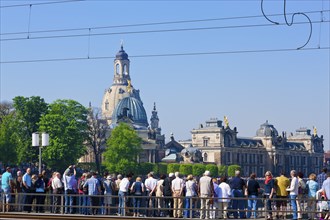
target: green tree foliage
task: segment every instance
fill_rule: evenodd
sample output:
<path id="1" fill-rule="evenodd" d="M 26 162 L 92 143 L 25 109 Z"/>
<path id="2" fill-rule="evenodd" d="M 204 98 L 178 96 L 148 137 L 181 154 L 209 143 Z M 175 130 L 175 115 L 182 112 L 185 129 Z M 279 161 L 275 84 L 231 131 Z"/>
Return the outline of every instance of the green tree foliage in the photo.
<path id="1" fill-rule="evenodd" d="M 172 173 L 179 172 L 180 166 L 180 164 L 174 163 L 170 163 L 169 165 L 168 163 L 167 169 L 167 173 Z"/>
<path id="2" fill-rule="evenodd" d="M 184 175 L 188 176 L 186 175 L 192 174 L 192 164 L 180 164 L 180 166 L 179 170 L 180 174 Z"/>
<path id="3" fill-rule="evenodd" d="M 0 153 L 1 151 L 0 157 L 0 161 L 6 166 L 11 164 L 15 164 L 17 163 L 16 144 L 17 139 L 18 139 L 16 131 L 15 133 L 16 128 L 15 123 L 15 119 L 13 114 L 8 114 L 10 115 L 6 115 L 1 118 L 2 119 L 0 125 Z"/>
<path id="4" fill-rule="evenodd" d="M 208 164 L 205 166 L 205 170 L 211 171 L 210 172 L 212 177 L 217 177 L 218 175 L 218 169 L 217 165 L 213 164 Z"/>
<path id="5" fill-rule="evenodd" d="M 141 148 L 142 139 L 138 135 L 135 130 L 128 125 L 124 123 L 120 123 L 119 125 L 112 130 L 110 137 L 107 141 L 107 148 L 104 154 L 105 158 L 104 164 L 107 168 L 109 170 L 114 168 L 116 172 L 125 173 L 129 172 L 133 170 L 137 167 L 137 158 L 141 151 L 142 153 L 142 146 Z"/>
<path id="6" fill-rule="evenodd" d="M 194 164 L 193 167 L 193 176 L 202 176 L 205 171 L 205 165 L 201 164 Z"/>
<path id="7" fill-rule="evenodd" d="M 86 150 L 83 144 L 87 137 L 87 109 L 79 103 L 73 100 L 58 100 L 49 105 L 49 112 L 41 117 L 40 123 L 40 131 L 49 133 L 49 145 L 43 151 L 42 156 L 47 165 L 51 168 L 61 170 L 67 167 L 68 165 L 77 163 L 78 159 L 85 154 Z"/>
<path id="8" fill-rule="evenodd" d="M 37 132 L 39 129 L 38 123 L 43 115 L 47 113 L 48 108 L 48 104 L 43 99 L 38 96 L 33 96 L 29 98 L 20 96 L 18 96 L 13 99 L 13 105 L 15 109 L 16 136 L 17 136 L 16 144 L 17 157 L 18 163 L 25 162 L 33 162 L 38 160 L 38 147 L 32 147 L 32 133 Z"/>
<path id="9" fill-rule="evenodd" d="M 167 174 L 167 164 L 165 163 L 159 163 L 157 164 L 158 168 L 158 172 L 156 173 L 161 174 Z"/>
<path id="10" fill-rule="evenodd" d="M 139 165 L 139 169 L 137 173 L 138 174 L 144 175 L 152 171 L 153 171 L 154 167 L 154 164 L 152 163 L 147 162 L 145 163 L 140 163 Z"/>
<path id="11" fill-rule="evenodd" d="M 241 170 L 241 167 L 238 165 L 232 165 L 228 166 L 228 176 L 233 177 L 235 176 L 235 171 L 237 170 Z"/>
<path id="12" fill-rule="evenodd" d="M 218 175 L 221 176 L 227 176 L 227 166 L 225 165 L 219 165 L 218 168 Z"/>

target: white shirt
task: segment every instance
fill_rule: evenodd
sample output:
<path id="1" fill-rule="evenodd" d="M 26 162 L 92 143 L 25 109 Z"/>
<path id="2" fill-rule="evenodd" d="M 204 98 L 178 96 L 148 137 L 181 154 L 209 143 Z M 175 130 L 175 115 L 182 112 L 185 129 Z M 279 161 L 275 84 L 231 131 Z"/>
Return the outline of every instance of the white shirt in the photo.
<path id="1" fill-rule="evenodd" d="M 145 180 L 145 184 L 144 184 L 147 190 L 147 191 L 151 192 L 152 191 L 156 188 L 157 184 L 157 180 L 155 178 L 151 177 L 150 177 Z"/>
<path id="2" fill-rule="evenodd" d="M 129 186 L 130 182 L 129 182 L 128 178 L 123 178 L 120 183 L 119 186 L 119 191 L 126 192 L 128 191 Z"/>
<path id="3" fill-rule="evenodd" d="M 220 202 L 228 202 L 231 200 L 229 199 L 231 196 L 231 190 L 229 184 L 228 184 L 224 182 L 221 183 L 221 185 L 220 183 L 218 187 L 221 191 L 221 195 L 222 199 L 217 200 Z"/>
<path id="4" fill-rule="evenodd" d="M 298 179 L 297 177 L 293 177 L 293 179 L 291 181 L 290 188 L 286 189 L 286 190 L 290 192 L 290 195 L 298 195 Z"/>
<path id="5" fill-rule="evenodd" d="M 62 183 L 60 179 L 56 176 L 52 181 L 52 188 L 55 189 L 62 188 Z"/>
<path id="6" fill-rule="evenodd" d="M 181 190 L 184 186 L 184 182 L 183 179 L 182 179 L 178 177 L 177 177 L 173 180 L 172 181 L 172 191 L 177 191 Z"/>

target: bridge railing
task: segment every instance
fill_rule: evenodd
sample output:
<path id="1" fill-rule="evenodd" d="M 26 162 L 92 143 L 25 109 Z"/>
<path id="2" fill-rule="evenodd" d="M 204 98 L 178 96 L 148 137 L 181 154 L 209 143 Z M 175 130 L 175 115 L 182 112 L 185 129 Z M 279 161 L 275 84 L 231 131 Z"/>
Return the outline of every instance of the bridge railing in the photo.
<path id="1" fill-rule="evenodd" d="M 227 217 L 232 217 L 237 215 L 252 216 L 255 212 L 259 218 L 266 218 L 270 214 L 275 217 L 277 215 L 283 215 L 290 219 L 293 212 L 290 198 L 278 198 L 266 199 L 262 197 L 252 198 L 256 203 L 256 210 L 249 208 L 248 203 L 251 198 L 243 197 L 229 198 L 230 202 L 222 202 L 222 198 L 200 197 L 165 197 L 147 196 L 143 195 L 139 196 L 127 195 L 128 196 L 108 195 L 95 195 L 91 196 L 82 194 L 69 194 L 63 193 L 59 194 L 41 193 L 11 193 L 11 201 L 7 208 L 5 195 L 3 191 L 0 195 L 0 212 L 6 212 L 8 208 L 9 211 L 22 212 L 45 212 L 57 214 L 114 215 L 149 217 L 151 216 L 164 217 L 178 217 L 194 218 L 207 217 L 212 218 Z M 321 204 L 328 201 L 304 197 L 298 197 L 295 201 L 298 208 L 296 213 L 307 218 L 313 216 L 313 217 L 325 215 L 326 211 L 321 209 Z M 280 202 L 285 205 L 279 210 L 276 205 Z M 174 202 L 179 205 L 175 208 L 173 206 Z M 267 200 L 271 207 L 267 207 Z"/>

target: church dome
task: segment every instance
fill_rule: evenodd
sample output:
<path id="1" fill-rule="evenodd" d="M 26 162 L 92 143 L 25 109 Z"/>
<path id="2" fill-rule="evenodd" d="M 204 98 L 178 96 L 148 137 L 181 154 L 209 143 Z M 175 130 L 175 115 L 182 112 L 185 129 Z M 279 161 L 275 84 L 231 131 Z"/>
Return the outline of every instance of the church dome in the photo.
<path id="1" fill-rule="evenodd" d="M 260 125 L 260 128 L 257 130 L 256 135 L 259 137 L 271 137 L 278 136 L 278 133 L 275 127 L 272 125 L 268 123 L 268 119 L 264 124 Z"/>
<path id="2" fill-rule="evenodd" d="M 116 59 L 119 60 L 127 60 L 128 59 L 128 55 L 124 50 L 122 45 L 121 48 L 116 55 Z"/>
<path id="3" fill-rule="evenodd" d="M 133 97 L 125 97 L 118 103 L 113 113 L 112 118 L 113 119 L 112 123 L 115 124 L 119 121 L 118 120 L 126 116 L 127 117 L 133 121 L 133 123 L 139 125 L 147 127 L 148 125 L 148 121 L 147 117 L 146 112 L 141 101 Z"/>

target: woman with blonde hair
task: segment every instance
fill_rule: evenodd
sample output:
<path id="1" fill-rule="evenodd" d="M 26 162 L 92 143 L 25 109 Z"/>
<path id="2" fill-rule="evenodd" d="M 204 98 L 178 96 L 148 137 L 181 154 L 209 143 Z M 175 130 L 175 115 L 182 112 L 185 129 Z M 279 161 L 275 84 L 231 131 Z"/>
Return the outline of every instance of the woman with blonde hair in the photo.
<path id="1" fill-rule="evenodd" d="M 135 182 L 132 185 L 130 189 L 131 194 L 133 195 L 133 200 L 134 212 L 133 217 L 139 217 L 140 213 L 141 207 L 142 196 L 144 192 L 144 185 L 142 182 L 141 177 L 137 177 Z"/>
<path id="2" fill-rule="evenodd" d="M 185 191 L 186 189 L 185 198 L 185 203 L 184 218 L 189 218 L 194 216 L 194 211 L 192 212 L 192 216 L 190 216 L 191 210 L 191 209 L 193 210 L 195 206 L 194 207 L 194 202 L 193 197 L 196 197 L 197 195 L 197 185 L 195 181 L 194 182 L 193 177 L 191 174 L 187 176 L 187 181 L 185 185 Z M 190 204 L 192 204 L 191 208 L 190 205 Z"/>
<path id="3" fill-rule="evenodd" d="M 313 173 L 309 175 L 309 179 L 306 184 L 306 186 L 308 190 L 308 202 L 307 200 L 308 215 L 309 219 L 313 219 L 315 218 L 316 204 L 316 194 L 318 190 L 319 186 L 318 182 L 316 182 L 317 177 L 316 174 Z"/>

